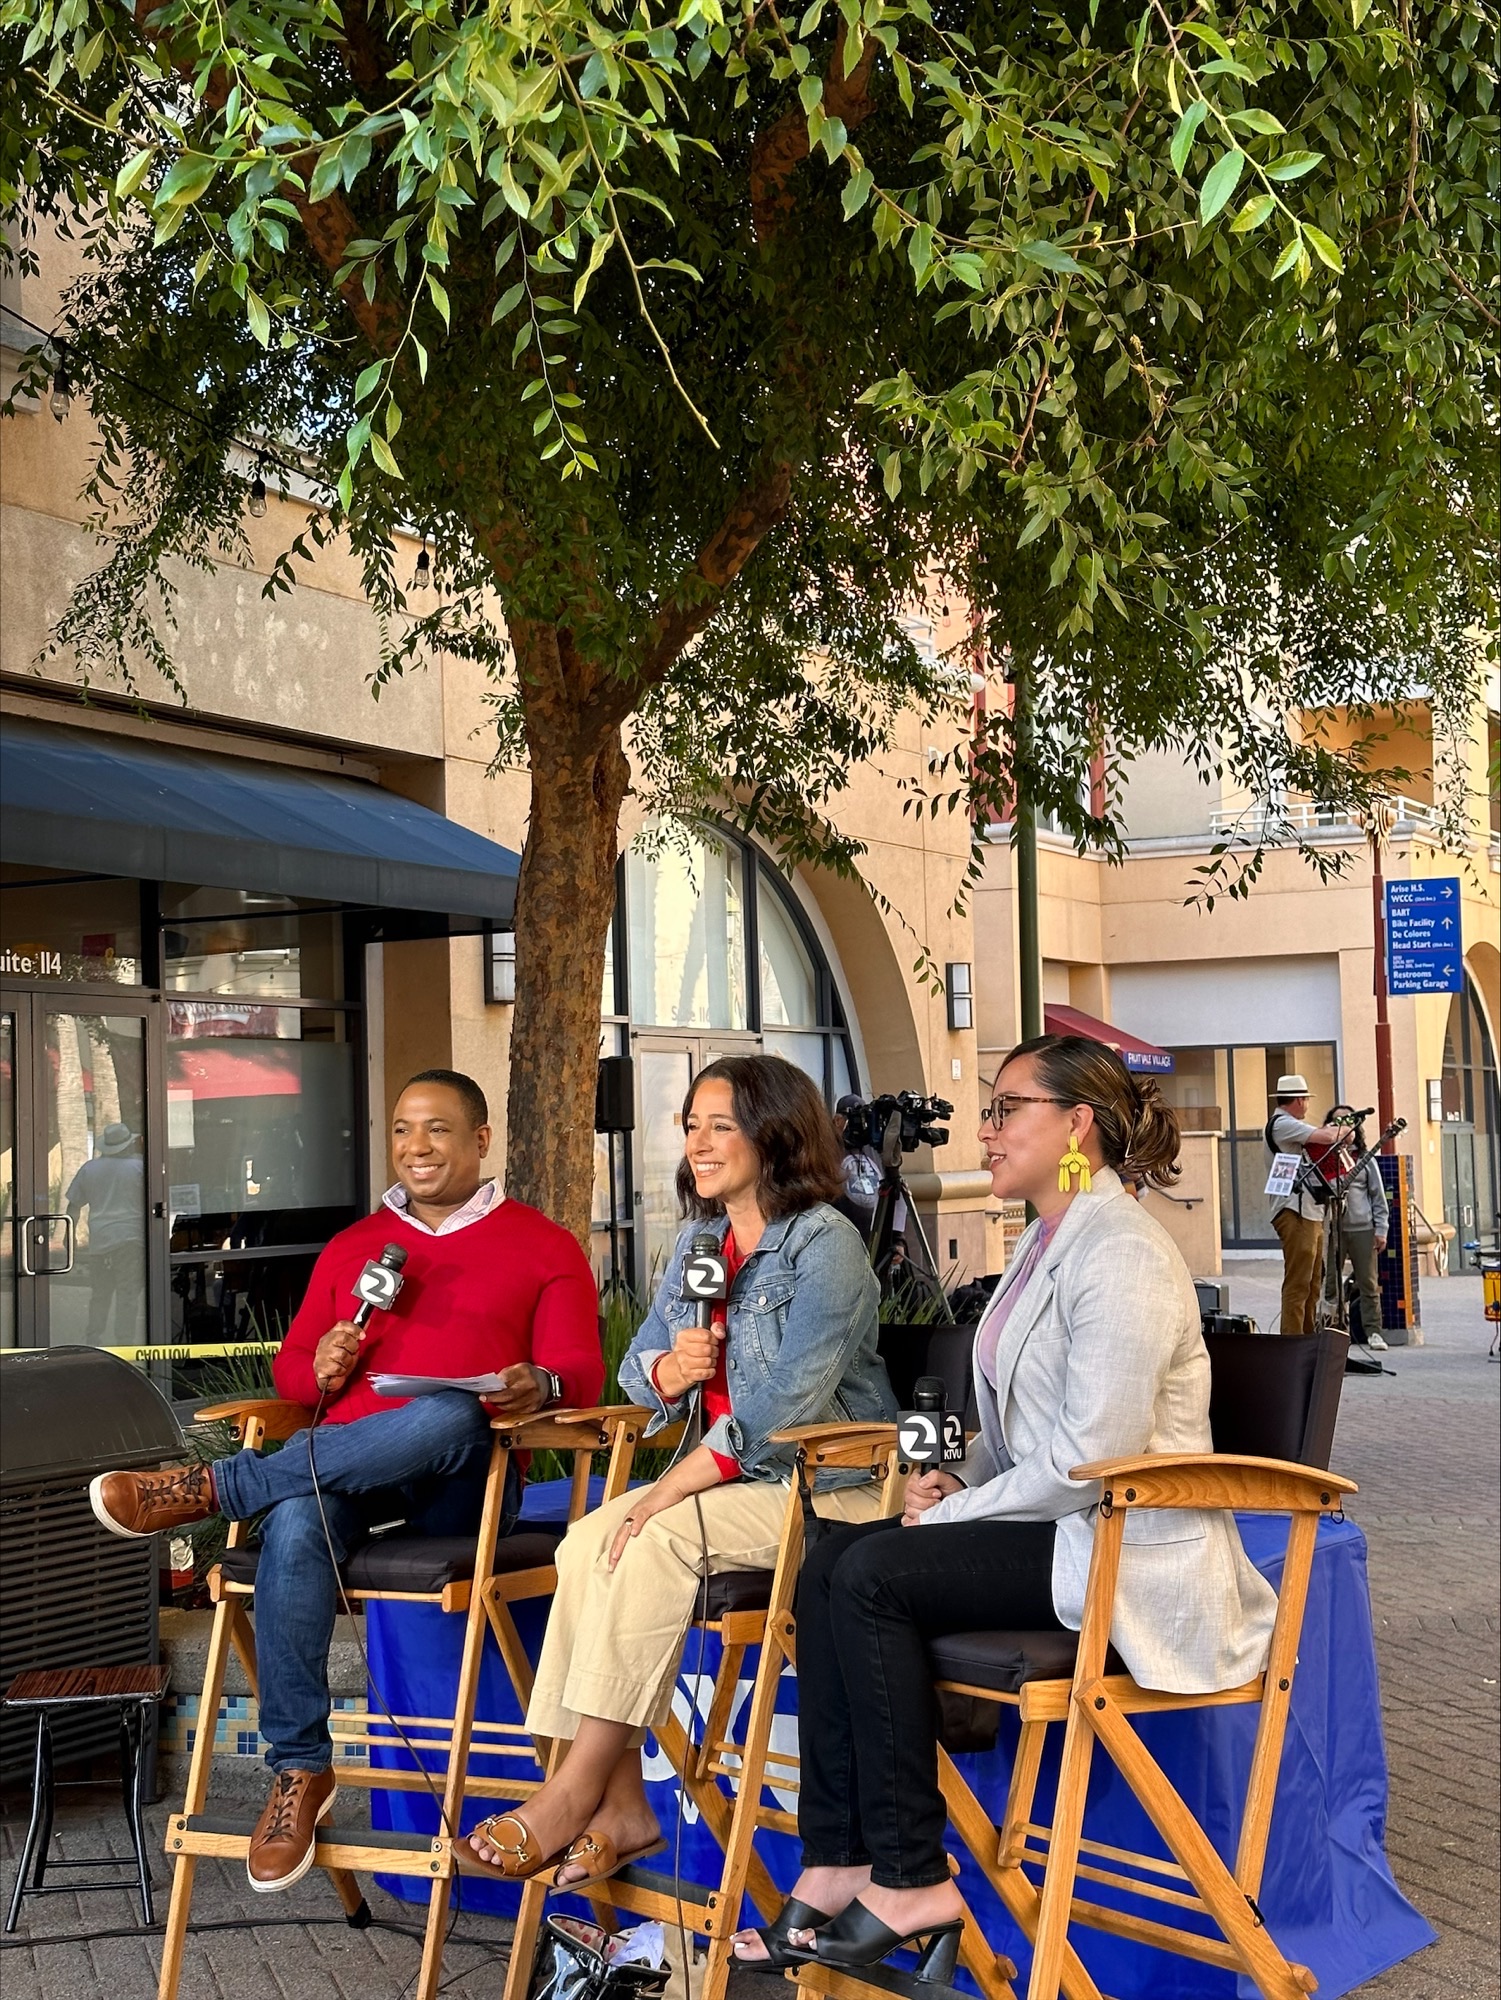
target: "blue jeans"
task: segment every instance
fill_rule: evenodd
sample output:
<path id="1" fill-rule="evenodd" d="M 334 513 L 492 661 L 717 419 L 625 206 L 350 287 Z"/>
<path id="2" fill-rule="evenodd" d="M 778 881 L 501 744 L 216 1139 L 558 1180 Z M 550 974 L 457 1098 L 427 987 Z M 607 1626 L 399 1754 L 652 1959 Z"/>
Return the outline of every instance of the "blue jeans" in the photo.
<path id="1" fill-rule="evenodd" d="M 474 1534 L 479 1524 L 491 1449 L 490 1417 L 477 1397 L 445 1391 L 355 1421 L 297 1433 L 276 1453 L 241 1452 L 213 1468 L 221 1513 L 240 1520 L 263 1512 L 254 1609 L 261 1729 L 271 1770 L 324 1770 L 332 1762 L 328 1657 L 340 1595 L 333 1557 L 342 1562 L 368 1537 L 371 1528 L 400 1518 L 412 1531 L 435 1536 Z M 514 1461 L 509 1468 L 501 1532 L 508 1532 L 520 1508 L 520 1479 Z M 310 1453 L 321 1492 L 327 1537 L 313 1482 Z"/>

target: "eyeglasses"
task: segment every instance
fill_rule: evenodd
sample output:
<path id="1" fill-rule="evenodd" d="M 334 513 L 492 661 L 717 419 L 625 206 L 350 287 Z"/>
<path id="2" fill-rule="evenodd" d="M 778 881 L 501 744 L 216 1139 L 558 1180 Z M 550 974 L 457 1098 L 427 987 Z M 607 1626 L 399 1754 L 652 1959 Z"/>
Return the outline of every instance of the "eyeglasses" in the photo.
<path id="1" fill-rule="evenodd" d="M 1071 1104 L 1075 1101 L 1053 1096 L 1029 1095 L 1014 1093 L 1003 1093 L 981 1112 L 981 1124 L 992 1123 L 998 1132 L 1009 1116 L 1022 1104 L 1041 1103 L 1063 1106 Z"/>

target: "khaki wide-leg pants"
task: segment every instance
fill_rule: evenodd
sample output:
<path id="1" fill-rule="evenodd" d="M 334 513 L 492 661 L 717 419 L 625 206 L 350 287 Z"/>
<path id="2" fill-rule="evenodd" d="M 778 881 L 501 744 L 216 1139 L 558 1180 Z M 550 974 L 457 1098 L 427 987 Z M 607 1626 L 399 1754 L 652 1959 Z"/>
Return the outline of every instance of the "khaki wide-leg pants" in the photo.
<path id="1" fill-rule="evenodd" d="M 654 1515 L 640 1533 L 627 1542 L 614 1573 L 608 1569 L 609 1550 L 638 1493 L 622 1495 L 572 1524 L 557 1551 L 558 1580 L 527 1716 L 527 1727 L 534 1735 L 572 1739 L 585 1716 L 626 1723 L 640 1734 L 668 1719 L 682 1649 L 700 1588 L 706 1539 L 710 1570 L 774 1569 L 790 1490 L 785 1482 L 741 1479 L 698 1494 L 704 1537 L 692 1498 Z M 818 1515 L 843 1522 L 871 1521 L 880 1513 L 881 1487 L 871 1483 L 814 1495 Z"/>

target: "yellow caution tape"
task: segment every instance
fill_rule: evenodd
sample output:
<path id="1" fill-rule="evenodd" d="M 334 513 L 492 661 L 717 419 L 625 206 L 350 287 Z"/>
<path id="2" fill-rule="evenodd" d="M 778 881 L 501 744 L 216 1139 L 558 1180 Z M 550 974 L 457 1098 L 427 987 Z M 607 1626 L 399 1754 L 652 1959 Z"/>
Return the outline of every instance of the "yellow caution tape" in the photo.
<path id="1" fill-rule="evenodd" d="M 155 1361 L 183 1362 L 211 1358 L 232 1358 L 258 1356 L 278 1352 L 282 1343 L 275 1341 L 225 1343 L 161 1344 L 141 1346 L 105 1346 L 98 1350 L 119 1356 L 140 1366 Z"/>

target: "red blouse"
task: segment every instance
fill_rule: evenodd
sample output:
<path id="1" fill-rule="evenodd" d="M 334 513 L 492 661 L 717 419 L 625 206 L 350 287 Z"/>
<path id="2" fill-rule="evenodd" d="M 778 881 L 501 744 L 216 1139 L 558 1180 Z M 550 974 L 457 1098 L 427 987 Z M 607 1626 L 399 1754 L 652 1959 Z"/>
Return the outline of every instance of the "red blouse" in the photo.
<path id="1" fill-rule="evenodd" d="M 717 1342 L 715 1372 L 700 1388 L 705 1431 L 732 1411 L 727 1372 L 727 1336 Z M 711 1316 L 711 1326 L 723 1330 L 727 1327 L 727 1301 L 736 1277 L 744 1261 L 738 1250 L 733 1233 L 728 1231 L 722 1247 L 727 1269 L 726 1299 L 715 1302 Z M 711 1451 L 723 1483 L 740 1477 L 739 1462 L 731 1456 Z M 666 1356 L 660 1356 L 653 1370 L 653 1382 L 657 1387 L 655 1369 Z"/>

